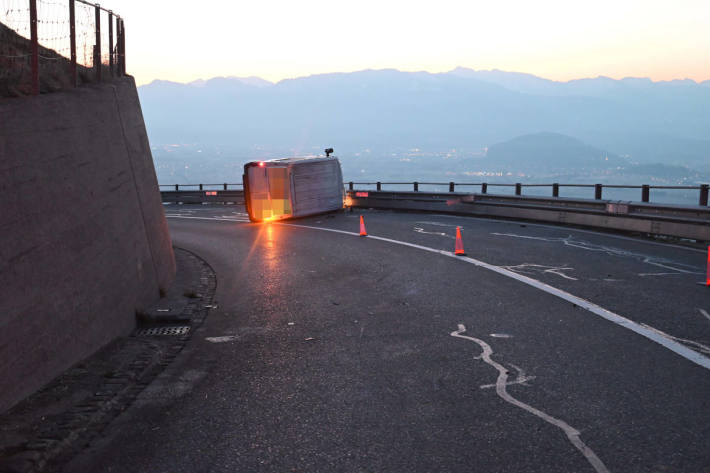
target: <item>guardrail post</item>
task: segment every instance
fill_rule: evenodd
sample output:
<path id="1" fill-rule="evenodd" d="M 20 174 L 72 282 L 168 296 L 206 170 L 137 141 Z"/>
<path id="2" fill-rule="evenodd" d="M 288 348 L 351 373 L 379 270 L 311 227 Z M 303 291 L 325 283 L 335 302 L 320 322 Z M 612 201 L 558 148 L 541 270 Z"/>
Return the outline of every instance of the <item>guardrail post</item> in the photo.
<path id="1" fill-rule="evenodd" d="M 419 188 L 419 183 L 415 181 L 413 184 L 413 190 L 416 192 L 418 192 Z"/>
<path id="2" fill-rule="evenodd" d="M 699 205 L 702 206 L 708 206 L 708 199 L 710 186 L 707 184 L 703 184 L 700 186 L 700 190 Z"/>
<path id="3" fill-rule="evenodd" d="M 515 195 L 520 197 L 522 189 L 521 183 L 516 183 L 515 186 Z"/>
<path id="4" fill-rule="evenodd" d="M 109 29 L 109 43 L 108 47 L 109 59 L 109 66 L 110 74 L 113 78 L 114 74 L 114 66 L 113 47 L 114 43 L 113 38 L 113 15 L 112 11 L 108 11 Z"/>
<path id="5" fill-rule="evenodd" d="M 645 203 L 649 202 L 649 199 L 650 189 L 649 185 L 644 184 L 643 186 L 642 184 L 642 202 L 646 202 Z"/>
<path id="6" fill-rule="evenodd" d="M 552 186 L 552 196 L 555 197 L 559 197 L 559 183 L 553 183 Z"/>
<path id="7" fill-rule="evenodd" d="M 37 11 L 36 0 L 30 0 L 30 25 L 31 47 L 31 79 L 32 95 L 39 95 L 40 91 L 39 70 L 38 32 L 37 31 Z"/>
<path id="8" fill-rule="evenodd" d="M 121 23 L 121 54 L 122 58 L 121 65 L 121 73 L 124 77 L 126 74 L 126 57 L 125 34 L 125 24 L 122 18 Z"/>
<path id="9" fill-rule="evenodd" d="M 595 184 L 595 200 L 601 200 L 602 198 L 602 188 L 603 188 L 602 184 Z"/>
<path id="10" fill-rule="evenodd" d="M 455 187 L 455 183 L 454 182 L 450 182 L 449 185 L 449 192 L 454 192 Z"/>
<path id="11" fill-rule="evenodd" d="M 78 83 L 77 71 L 76 52 L 76 33 L 75 10 L 75 0 L 69 0 L 69 10 L 70 32 L 70 57 L 71 61 L 70 66 L 70 70 L 72 85 L 72 87 L 76 87 Z"/>
<path id="12" fill-rule="evenodd" d="M 179 184 L 175 184 L 175 191 L 179 191 Z"/>
<path id="13" fill-rule="evenodd" d="M 203 189 L 203 184 L 199 184 L 199 190 L 202 191 Z"/>
<path id="14" fill-rule="evenodd" d="M 381 191 L 381 182 L 378 181 L 376 184 L 376 189 L 377 191 Z"/>
<path id="15" fill-rule="evenodd" d="M 227 183 L 224 183 L 223 186 L 223 190 L 224 190 L 226 191 L 228 186 Z"/>
<path id="16" fill-rule="evenodd" d="M 351 180 L 348 184 L 348 187 L 351 192 L 354 188 L 354 184 Z"/>
<path id="17" fill-rule="evenodd" d="M 486 194 L 487 192 L 487 183 L 482 183 L 481 186 L 481 192 L 482 194 Z"/>
<path id="18" fill-rule="evenodd" d="M 101 29 L 100 14 L 101 10 L 97 3 L 95 6 L 95 34 L 96 38 L 95 43 L 94 57 L 96 72 L 96 78 L 97 82 L 100 82 L 102 78 L 101 69 Z"/>

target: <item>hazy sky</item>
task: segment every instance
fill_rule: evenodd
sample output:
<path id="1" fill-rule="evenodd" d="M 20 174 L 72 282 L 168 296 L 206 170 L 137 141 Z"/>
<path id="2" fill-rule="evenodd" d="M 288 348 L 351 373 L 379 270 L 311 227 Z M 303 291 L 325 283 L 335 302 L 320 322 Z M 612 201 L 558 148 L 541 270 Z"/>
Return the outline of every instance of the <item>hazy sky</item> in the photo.
<path id="1" fill-rule="evenodd" d="M 688 78 L 700 81 L 710 79 L 710 0 L 564 0 L 508 1 L 330 0 L 253 0 L 249 1 L 193 0 L 104 0 L 101 5 L 119 12 L 126 20 L 128 69 L 141 85 L 157 78 L 183 82 L 217 76 L 259 76 L 272 81 L 324 72 L 343 72 L 374 68 L 391 68 L 440 72 L 462 66 L 477 69 L 493 69 L 526 72 L 557 80 L 604 75 L 612 77 L 645 76 L 657 80 Z"/>

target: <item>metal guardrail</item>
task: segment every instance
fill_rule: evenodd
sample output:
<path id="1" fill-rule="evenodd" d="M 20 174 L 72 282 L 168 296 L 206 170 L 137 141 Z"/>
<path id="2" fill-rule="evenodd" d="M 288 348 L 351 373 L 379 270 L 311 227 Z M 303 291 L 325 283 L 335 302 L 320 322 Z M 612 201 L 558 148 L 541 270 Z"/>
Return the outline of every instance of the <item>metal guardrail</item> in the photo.
<path id="1" fill-rule="evenodd" d="M 551 197 L 513 196 L 476 193 L 432 193 L 416 191 L 367 191 L 347 190 L 348 205 L 354 207 L 437 212 L 477 216 L 499 217 L 541 221 L 671 236 L 706 241 L 710 241 L 710 208 L 702 206 L 663 205 L 639 202 Z"/>
<path id="2" fill-rule="evenodd" d="M 685 186 L 635 185 L 584 184 L 564 184 L 559 183 L 541 184 L 506 183 L 491 183 L 481 182 L 477 183 L 433 182 L 355 182 L 349 181 L 348 190 L 352 191 L 356 185 L 376 186 L 376 191 L 383 191 L 382 186 L 411 186 L 414 192 L 418 192 L 420 186 L 434 186 L 443 187 L 448 186 L 448 192 L 453 193 L 458 188 L 480 187 L 480 194 L 489 194 L 489 188 L 496 187 L 504 187 L 515 188 L 515 196 L 523 196 L 523 188 L 536 188 L 547 187 L 551 188 L 551 197 L 559 197 L 560 188 L 594 188 L 594 200 L 602 200 L 603 189 L 641 189 L 641 202 L 649 203 L 652 189 L 664 190 L 698 190 L 698 205 L 707 207 L 710 184 L 703 184 L 696 186 Z"/>
<path id="3" fill-rule="evenodd" d="M 360 183 L 348 182 L 347 205 L 352 207 L 420 211 L 533 220 L 679 237 L 705 241 L 710 241 L 710 209 L 707 205 L 708 195 L 708 185 L 694 186 L 636 186 L 557 184 L 523 184 L 449 183 L 449 192 L 425 192 L 419 190 L 419 185 L 443 185 L 439 183 L 414 182 L 410 183 Z M 161 185 L 161 194 L 163 202 L 188 203 L 218 202 L 223 203 L 244 203 L 244 195 L 241 183 L 223 183 L 219 184 L 185 184 Z M 648 203 L 649 189 L 699 189 L 699 206 L 690 206 Z M 601 199 L 602 187 L 642 189 L 643 202 Z M 594 199 L 559 197 L 559 187 L 593 187 L 595 191 Z M 522 187 L 539 187 L 552 186 L 553 197 L 522 195 Z M 488 187 L 515 187 L 516 195 L 490 194 Z M 382 185 L 412 185 L 413 191 L 382 191 Z M 481 193 L 454 192 L 457 187 L 480 186 Z M 376 185 L 380 190 L 353 189 L 355 185 Z"/>

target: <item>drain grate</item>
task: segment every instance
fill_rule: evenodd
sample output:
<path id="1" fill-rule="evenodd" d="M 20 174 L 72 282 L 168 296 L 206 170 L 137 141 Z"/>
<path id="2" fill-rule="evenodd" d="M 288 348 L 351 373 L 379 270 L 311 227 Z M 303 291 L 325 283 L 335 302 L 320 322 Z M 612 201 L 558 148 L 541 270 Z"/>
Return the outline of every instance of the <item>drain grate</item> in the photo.
<path id="1" fill-rule="evenodd" d="M 136 335 L 139 336 L 171 336 L 182 335 L 187 334 L 190 329 L 190 326 L 166 326 L 164 327 L 155 327 L 145 328 L 137 330 Z"/>

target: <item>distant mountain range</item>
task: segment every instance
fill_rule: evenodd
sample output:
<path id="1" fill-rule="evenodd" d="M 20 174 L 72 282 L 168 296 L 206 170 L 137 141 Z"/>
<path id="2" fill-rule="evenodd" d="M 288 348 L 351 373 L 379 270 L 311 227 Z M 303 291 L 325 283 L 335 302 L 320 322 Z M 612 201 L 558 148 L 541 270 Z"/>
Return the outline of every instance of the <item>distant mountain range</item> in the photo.
<path id="1" fill-rule="evenodd" d="M 138 88 L 152 145 L 207 144 L 221 147 L 238 156 L 314 153 L 332 145 L 342 156 L 362 151 L 388 157 L 412 149 L 439 152 L 453 149 L 474 154 L 488 149 L 486 162 L 496 159 L 510 168 L 535 159 L 548 168 L 568 163 L 595 167 L 659 163 L 668 166 L 690 167 L 710 173 L 710 81 L 699 83 L 689 80 L 657 82 L 642 78 L 612 79 L 604 77 L 558 82 L 522 73 L 458 68 L 447 73 L 405 72 L 393 70 L 374 70 L 316 75 L 272 83 L 259 78 L 219 78 L 183 84 L 159 80 Z M 531 152 L 531 146 L 546 146 L 545 158 Z M 515 138 L 533 135 L 521 141 Z"/>

